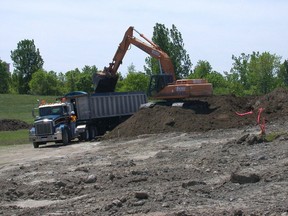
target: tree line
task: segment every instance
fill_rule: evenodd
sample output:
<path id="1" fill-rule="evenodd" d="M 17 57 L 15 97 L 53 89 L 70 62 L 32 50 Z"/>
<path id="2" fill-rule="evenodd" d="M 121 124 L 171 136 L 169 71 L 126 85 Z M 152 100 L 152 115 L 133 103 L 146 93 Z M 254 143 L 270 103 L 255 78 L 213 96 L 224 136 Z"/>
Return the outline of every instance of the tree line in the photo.
<path id="1" fill-rule="evenodd" d="M 229 72 L 216 72 L 207 60 L 199 60 L 194 67 L 187 52 L 184 47 L 182 36 L 174 24 L 170 30 L 163 24 L 156 23 L 154 27 L 152 41 L 161 47 L 170 57 L 174 66 L 177 78 L 202 78 L 206 79 L 213 84 L 213 88 L 214 94 L 234 94 L 239 96 L 248 95 L 258 95 L 265 94 L 276 88 L 288 86 L 288 60 L 282 61 L 282 57 L 268 52 L 253 52 L 249 54 L 243 53 L 239 56 L 232 55 L 232 66 Z M 26 39 L 19 42 L 16 49 L 11 51 L 11 58 L 13 62 L 14 70 L 11 75 L 7 69 L 7 63 L 0 59 L 0 93 L 34 94 L 39 95 L 62 95 L 68 92 L 75 91 L 80 91 L 93 92 L 92 76 L 99 71 L 95 65 L 69 71 L 65 73 L 52 71 L 47 71 L 43 69 L 44 61 L 39 50 L 35 45 L 33 40 Z M 143 71 L 137 71 L 133 63 L 127 68 L 127 76 L 122 76 L 120 72 L 119 79 L 116 87 L 116 91 L 146 91 L 149 85 L 150 75 L 158 73 L 160 70 L 158 60 L 148 56 L 145 60 Z"/>

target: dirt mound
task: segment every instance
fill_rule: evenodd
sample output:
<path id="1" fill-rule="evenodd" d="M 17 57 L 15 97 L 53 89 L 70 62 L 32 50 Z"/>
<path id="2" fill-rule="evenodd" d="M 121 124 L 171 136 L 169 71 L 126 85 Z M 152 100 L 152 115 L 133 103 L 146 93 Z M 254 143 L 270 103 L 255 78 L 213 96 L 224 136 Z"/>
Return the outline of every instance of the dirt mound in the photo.
<path id="1" fill-rule="evenodd" d="M 137 136 L 143 134 L 148 134 L 174 132 L 200 132 L 218 129 L 239 128 L 248 125 L 252 126 L 257 124 L 258 108 L 264 108 L 264 111 L 261 116 L 263 118 L 268 122 L 281 117 L 288 111 L 288 102 L 286 98 L 288 95 L 288 90 L 282 89 L 278 89 L 270 93 L 261 97 L 237 97 L 232 95 L 226 96 L 214 96 L 192 100 L 183 108 L 179 107 L 165 106 L 157 105 L 151 108 L 146 108 L 142 109 L 112 131 L 104 136 L 104 138 L 129 137 Z M 250 111 L 254 114 L 244 115 L 237 115 L 236 112 L 241 113 L 245 113 Z"/>
<path id="2" fill-rule="evenodd" d="M 0 119 L 0 131 L 13 131 L 21 129 L 28 129 L 30 125 L 27 123 L 23 121 L 14 119 Z"/>
<path id="3" fill-rule="evenodd" d="M 275 90 L 270 93 L 258 98 L 254 103 L 253 106 L 255 109 L 262 108 L 260 107 L 265 108 L 265 114 L 269 115 L 269 117 L 273 119 L 276 118 L 282 118 L 282 117 L 287 115 L 288 111 L 288 99 L 287 101 L 288 95 L 288 90 L 286 89 L 281 88 Z"/>

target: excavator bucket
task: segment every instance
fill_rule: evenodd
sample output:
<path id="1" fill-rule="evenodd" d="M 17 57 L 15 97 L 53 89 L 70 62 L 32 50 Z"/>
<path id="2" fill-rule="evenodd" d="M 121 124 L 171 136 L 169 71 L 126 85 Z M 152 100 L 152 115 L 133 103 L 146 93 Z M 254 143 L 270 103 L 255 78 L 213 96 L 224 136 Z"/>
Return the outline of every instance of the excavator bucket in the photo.
<path id="1" fill-rule="evenodd" d="M 100 93 L 113 92 L 115 91 L 116 83 L 117 85 L 118 76 L 114 76 L 108 77 L 108 76 L 96 73 L 93 75 L 93 79 L 94 89 L 95 93 Z"/>

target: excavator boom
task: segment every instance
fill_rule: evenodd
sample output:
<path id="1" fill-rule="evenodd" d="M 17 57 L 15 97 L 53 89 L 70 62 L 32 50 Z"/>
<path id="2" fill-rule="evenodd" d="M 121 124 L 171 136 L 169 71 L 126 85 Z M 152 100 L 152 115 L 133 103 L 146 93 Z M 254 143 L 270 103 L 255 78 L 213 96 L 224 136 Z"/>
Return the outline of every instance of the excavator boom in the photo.
<path id="1" fill-rule="evenodd" d="M 176 79 L 173 65 L 171 60 L 169 56 L 157 45 L 151 41 L 142 34 L 141 34 L 131 26 L 130 26 L 125 33 L 122 41 L 119 45 L 114 56 L 112 61 L 109 66 L 104 68 L 102 72 L 93 75 L 93 82 L 95 86 L 95 92 L 114 92 L 115 88 L 118 78 L 117 72 L 119 67 L 122 63 L 122 61 L 130 45 L 132 44 L 147 53 L 151 56 L 159 60 L 161 67 L 161 73 L 171 75 L 173 79 L 170 81 L 175 81 Z M 146 40 L 149 44 L 145 43 L 133 36 L 133 31 L 137 32 L 140 36 Z"/>
<path id="2" fill-rule="evenodd" d="M 111 63 L 109 63 L 109 66 L 104 68 L 102 72 L 96 73 L 94 74 L 92 79 L 95 87 L 95 93 L 111 92 L 115 92 L 115 87 L 117 83 L 118 79 L 117 71 L 119 67 L 122 63 L 122 61 L 128 49 L 130 44 L 129 39 L 129 37 L 133 35 L 133 27 L 129 27 L 125 34 L 121 43 L 120 43 Z"/>
<path id="3" fill-rule="evenodd" d="M 132 44 L 148 54 L 152 57 L 158 59 L 160 64 L 160 74 L 151 76 L 149 85 L 148 96 L 149 96 L 155 99 L 175 100 L 176 99 L 185 99 L 198 96 L 208 96 L 212 95 L 212 84 L 207 82 L 207 80 L 203 79 L 188 79 L 176 80 L 174 68 L 172 61 L 166 52 L 165 52 L 156 44 L 134 29 L 134 27 L 130 26 L 125 33 L 122 42 L 120 43 L 111 63 L 100 73 L 95 74 L 93 77 L 93 82 L 95 86 L 95 92 L 114 92 L 117 82 L 118 78 L 117 71 L 130 45 Z M 133 36 L 134 31 L 140 35 L 147 43 L 140 40 Z"/>

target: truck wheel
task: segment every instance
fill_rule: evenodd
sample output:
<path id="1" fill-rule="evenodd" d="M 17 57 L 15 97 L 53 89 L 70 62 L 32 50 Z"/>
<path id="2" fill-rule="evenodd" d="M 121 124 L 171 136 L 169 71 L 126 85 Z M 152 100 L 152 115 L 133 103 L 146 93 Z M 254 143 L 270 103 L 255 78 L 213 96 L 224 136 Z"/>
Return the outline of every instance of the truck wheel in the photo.
<path id="1" fill-rule="evenodd" d="M 79 141 L 88 141 L 89 139 L 89 131 L 87 127 L 84 132 L 80 134 Z"/>
<path id="2" fill-rule="evenodd" d="M 37 142 L 33 142 L 33 147 L 35 148 L 39 148 L 39 144 Z"/>
<path id="3" fill-rule="evenodd" d="M 90 126 L 89 133 L 89 140 L 91 140 L 96 139 L 94 138 L 98 135 L 97 132 L 97 128 L 92 126 L 91 128 Z"/>
<path id="4" fill-rule="evenodd" d="M 68 130 L 66 129 L 64 129 L 62 133 L 62 141 L 63 145 L 68 145 L 69 143 L 69 137 Z"/>

